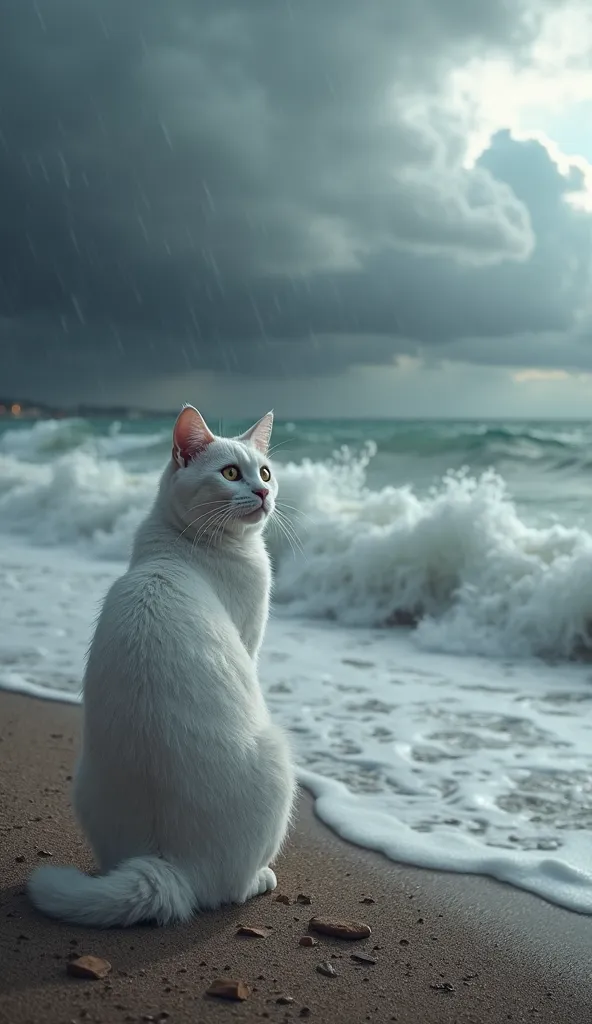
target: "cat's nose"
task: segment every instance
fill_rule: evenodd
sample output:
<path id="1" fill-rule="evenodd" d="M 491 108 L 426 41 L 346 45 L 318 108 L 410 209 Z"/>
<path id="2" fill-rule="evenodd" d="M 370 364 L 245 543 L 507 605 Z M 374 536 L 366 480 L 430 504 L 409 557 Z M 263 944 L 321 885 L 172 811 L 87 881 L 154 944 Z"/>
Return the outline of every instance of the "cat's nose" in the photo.
<path id="1" fill-rule="evenodd" d="M 259 489 L 253 489 L 253 493 L 260 497 L 263 504 L 269 493 L 269 490 L 265 488 L 261 488 Z"/>

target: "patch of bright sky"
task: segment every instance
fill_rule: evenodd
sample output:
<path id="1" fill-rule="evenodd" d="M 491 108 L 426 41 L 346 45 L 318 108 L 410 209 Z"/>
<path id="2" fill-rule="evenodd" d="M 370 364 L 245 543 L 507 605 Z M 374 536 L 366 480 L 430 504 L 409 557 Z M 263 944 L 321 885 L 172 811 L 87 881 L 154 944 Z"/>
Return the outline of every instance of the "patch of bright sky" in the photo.
<path id="1" fill-rule="evenodd" d="M 472 109 L 474 127 L 469 142 L 466 160 L 470 166 L 486 147 L 492 134 L 502 128 L 510 128 L 516 138 L 537 138 L 545 144 L 560 167 L 566 156 L 584 170 L 588 184 L 589 197 L 581 203 L 592 210 L 592 3 L 585 1 L 553 12 L 547 18 L 543 32 L 532 49 L 529 61 L 518 65 L 506 60 L 494 59 L 472 62 L 452 75 L 451 90 L 457 102 Z"/>

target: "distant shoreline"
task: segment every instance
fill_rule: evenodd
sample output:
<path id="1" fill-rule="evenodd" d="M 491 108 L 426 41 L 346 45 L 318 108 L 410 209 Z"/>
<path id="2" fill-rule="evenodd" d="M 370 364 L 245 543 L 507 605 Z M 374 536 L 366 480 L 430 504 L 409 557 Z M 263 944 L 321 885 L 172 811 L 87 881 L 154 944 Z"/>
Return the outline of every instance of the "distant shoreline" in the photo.
<path id="1" fill-rule="evenodd" d="M 117 406 L 109 407 L 82 404 L 71 407 L 54 407 L 44 403 L 34 402 L 19 398 L 10 398 L 0 397 L 0 419 L 21 420 L 56 419 L 82 418 L 87 419 L 120 419 L 135 420 L 139 419 L 174 418 L 177 412 L 147 410 Z"/>
<path id="2" fill-rule="evenodd" d="M 4 421 L 18 422 L 51 419 L 69 419 L 74 418 L 104 420 L 123 420 L 132 421 L 161 419 L 174 420 L 178 414 L 179 406 L 172 410 L 158 410 L 121 406 L 99 406 L 83 403 L 71 406 L 55 406 L 18 397 L 0 397 L 0 424 Z M 293 423 L 335 423 L 397 423 L 404 424 L 447 423 L 462 424 L 530 423 L 589 424 L 591 418 L 573 417 L 521 417 L 491 416 L 479 418 L 473 417 L 396 417 L 378 417 L 278 416 L 276 422 Z M 239 416 L 236 420 L 247 421 L 253 417 Z"/>

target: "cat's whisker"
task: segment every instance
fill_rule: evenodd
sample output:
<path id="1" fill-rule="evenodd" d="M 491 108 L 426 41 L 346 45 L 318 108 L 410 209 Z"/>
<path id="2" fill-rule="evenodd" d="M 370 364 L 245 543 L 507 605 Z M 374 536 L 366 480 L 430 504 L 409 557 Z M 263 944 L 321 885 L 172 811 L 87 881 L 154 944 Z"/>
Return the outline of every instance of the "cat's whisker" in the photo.
<path id="1" fill-rule="evenodd" d="M 207 548 L 218 542 L 218 539 L 223 532 L 228 522 L 233 518 L 234 518 L 232 509 L 228 509 L 225 514 L 221 517 L 218 525 L 214 532 L 210 537 L 210 540 Z"/>
<path id="2" fill-rule="evenodd" d="M 300 540 L 289 528 L 285 522 L 278 520 L 278 525 L 284 535 L 289 541 L 293 549 L 297 549 L 304 559 L 308 559 L 304 548 Z"/>
<path id="3" fill-rule="evenodd" d="M 196 543 L 201 541 L 205 534 L 209 534 L 209 540 L 206 547 L 210 547 L 218 538 L 220 534 L 231 519 L 235 518 L 233 508 L 224 506 L 215 511 L 201 528 L 195 538 L 192 547 L 192 551 Z"/>
<path id="4" fill-rule="evenodd" d="M 286 539 L 291 548 L 293 557 L 297 558 L 297 551 L 302 549 L 297 547 L 297 544 L 286 528 L 285 524 L 278 518 L 274 520 L 274 524 L 279 531 Z M 303 550 L 301 554 L 304 554 Z"/>
<path id="5" fill-rule="evenodd" d="M 210 513 L 206 512 L 199 516 L 198 516 L 185 526 L 185 528 L 181 531 L 176 539 L 175 543 L 193 526 L 202 518 Z M 188 512 L 207 505 L 220 505 L 219 499 L 215 501 L 211 501 L 199 503 L 192 507 L 185 510 L 185 514 Z"/>
<path id="6" fill-rule="evenodd" d="M 281 518 L 286 522 L 289 523 L 292 528 L 295 529 L 294 523 L 288 514 L 281 508 L 280 504 L 276 504 L 274 511 L 275 514 Z"/>
<path id="7" fill-rule="evenodd" d="M 197 529 L 192 542 L 192 552 L 195 545 L 195 538 L 200 535 L 200 531 L 204 528 L 207 528 L 209 523 L 214 519 L 217 513 L 217 510 L 211 510 L 195 518 L 179 535 L 176 539 L 177 541 L 186 533 L 189 528 L 193 526 L 201 520 L 205 519 L 206 521 L 203 525 Z"/>
<path id="8" fill-rule="evenodd" d="M 283 528 L 285 532 L 290 534 L 304 558 L 307 558 L 303 543 L 294 526 L 290 521 L 281 515 L 280 515 L 277 520 L 282 523 Z"/>
<path id="9" fill-rule="evenodd" d="M 201 519 L 205 517 L 204 516 L 210 514 L 207 512 L 201 515 L 194 518 L 191 522 L 186 525 L 182 531 L 180 531 L 176 539 L 178 540 L 193 526 Z"/>
<path id="10" fill-rule="evenodd" d="M 304 558 L 306 558 L 306 554 L 301 540 L 297 532 L 296 528 L 289 515 L 283 511 L 282 505 L 296 512 L 300 511 L 292 506 L 287 505 L 284 503 L 278 502 L 275 509 L 275 513 L 278 519 L 282 521 L 284 535 L 291 534 L 300 551 Z M 313 521 L 309 515 L 307 518 Z"/>
<path id="11" fill-rule="evenodd" d="M 267 455 L 270 459 L 274 453 L 281 447 L 289 443 L 289 439 L 279 442 L 268 449 Z"/>
<path id="12" fill-rule="evenodd" d="M 216 528 L 221 518 L 223 518 L 224 514 L 227 510 L 223 507 L 213 511 L 215 512 L 208 513 L 208 517 L 205 522 L 196 533 L 193 539 L 191 551 L 193 551 L 204 535 L 208 533 L 212 528 Z"/>
<path id="13" fill-rule="evenodd" d="M 313 518 L 302 510 L 294 506 L 288 504 L 282 501 L 276 501 L 276 505 L 290 510 L 308 519 L 312 522 L 314 522 Z"/>
<path id="14" fill-rule="evenodd" d="M 185 515 L 186 514 L 198 508 L 203 507 L 206 505 L 210 505 L 219 504 L 219 499 L 214 499 L 216 500 L 212 500 L 198 503 L 183 510 Z"/>
<path id="15" fill-rule="evenodd" d="M 187 525 L 184 530 L 181 531 L 176 539 L 175 543 L 186 533 L 188 529 L 189 529 L 206 516 L 212 514 L 212 509 L 211 511 L 206 512 L 192 520 L 192 522 Z M 215 502 L 210 503 L 215 504 L 220 506 L 221 503 L 219 501 Z"/>
<path id="16" fill-rule="evenodd" d="M 286 537 L 285 531 L 280 523 L 279 519 L 274 518 L 271 524 L 278 532 L 281 536 Z M 287 537 L 288 542 L 291 548 L 293 557 L 296 558 L 296 550 L 293 543 L 291 538 Z"/>
<path id="17" fill-rule="evenodd" d="M 278 527 L 289 542 L 295 555 L 295 545 L 306 559 L 305 550 L 299 537 L 293 525 L 281 511 L 276 508 L 272 521 L 275 521 Z"/>
<path id="18" fill-rule="evenodd" d="M 216 542 L 221 532 L 231 517 L 231 511 L 229 508 L 225 508 L 220 511 L 219 515 L 213 520 L 212 529 L 208 529 L 209 536 L 206 546 L 208 548 Z"/>

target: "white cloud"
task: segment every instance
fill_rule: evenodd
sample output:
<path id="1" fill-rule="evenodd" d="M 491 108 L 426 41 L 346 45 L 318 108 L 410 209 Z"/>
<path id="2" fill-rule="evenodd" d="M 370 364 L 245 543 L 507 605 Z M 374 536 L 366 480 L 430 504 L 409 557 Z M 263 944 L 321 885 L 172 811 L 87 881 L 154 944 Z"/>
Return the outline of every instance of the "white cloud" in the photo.
<path id="1" fill-rule="evenodd" d="M 501 128 L 509 128 L 516 139 L 534 138 L 544 144 L 560 170 L 565 173 L 569 165 L 577 165 L 585 176 L 584 189 L 573 201 L 588 209 L 592 209 L 592 167 L 586 149 L 591 157 L 587 104 L 592 101 L 592 7 L 586 2 L 574 2 L 549 11 L 542 24 L 539 35 L 533 39 L 527 59 L 516 62 L 511 53 L 475 58 L 452 72 L 449 85 L 451 104 L 473 109 L 473 125 L 469 134 L 465 161 L 471 167 L 487 146 L 492 135 Z M 572 120 L 567 149 L 562 149 L 562 140 L 554 139 L 554 129 L 561 131 L 563 121 Z M 582 118 L 578 126 L 577 113 L 581 108 Z"/>

